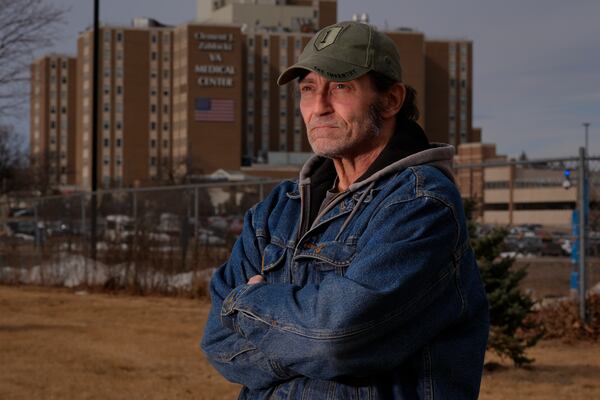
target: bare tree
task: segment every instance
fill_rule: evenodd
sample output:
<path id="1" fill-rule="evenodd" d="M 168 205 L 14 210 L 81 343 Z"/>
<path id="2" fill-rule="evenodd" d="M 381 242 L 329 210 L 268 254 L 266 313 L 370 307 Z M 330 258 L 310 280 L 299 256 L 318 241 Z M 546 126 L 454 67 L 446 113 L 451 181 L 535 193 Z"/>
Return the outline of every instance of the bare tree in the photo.
<path id="1" fill-rule="evenodd" d="M 22 182 L 20 178 L 23 174 L 25 166 L 25 156 L 18 136 L 12 127 L 7 125 L 0 125 L 0 194 L 5 193 L 17 189 Z"/>
<path id="2" fill-rule="evenodd" d="M 26 99 L 27 91 L 26 83 L 29 79 L 29 67 L 35 51 L 51 45 L 57 36 L 57 29 L 63 21 L 66 10 L 53 5 L 47 4 L 47 0 L 0 0 L 0 120 L 18 109 Z"/>

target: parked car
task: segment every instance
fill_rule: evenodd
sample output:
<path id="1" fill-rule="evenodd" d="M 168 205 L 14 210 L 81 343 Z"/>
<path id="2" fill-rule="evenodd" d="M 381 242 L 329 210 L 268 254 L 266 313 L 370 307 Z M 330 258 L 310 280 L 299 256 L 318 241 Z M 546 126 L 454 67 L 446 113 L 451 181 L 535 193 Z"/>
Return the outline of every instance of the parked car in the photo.
<path id="1" fill-rule="evenodd" d="M 211 245 L 221 246 L 226 244 L 225 239 L 216 235 L 215 232 L 209 229 L 199 228 L 198 233 L 197 239 L 200 244 Z"/>
<path id="2" fill-rule="evenodd" d="M 104 236 L 107 240 L 114 241 L 128 240 L 133 237 L 134 233 L 134 220 L 130 217 L 126 215 L 120 215 L 116 214 L 114 215 L 108 215 L 106 218 L 106 227 L 104 232 Z"/>

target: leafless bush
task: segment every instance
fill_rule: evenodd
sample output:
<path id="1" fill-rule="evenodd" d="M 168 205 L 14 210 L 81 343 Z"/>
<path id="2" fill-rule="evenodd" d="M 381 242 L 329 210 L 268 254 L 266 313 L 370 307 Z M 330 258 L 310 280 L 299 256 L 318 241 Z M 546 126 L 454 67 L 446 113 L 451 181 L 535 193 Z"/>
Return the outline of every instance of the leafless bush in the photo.
<path id="1" fill-rule="evenodd" d="M 591 294 L 587 296 L 587 307 L 589 319 L 587 324 L 583 323 L 579 317 L 579 306 L 578 302 L 570 299 L 566 299 L 542 306 L 532 317 L 543 327 L 545 339 L 584 340 L 596 341 L 600 339 L 600 296 L 596 294 Z"/>

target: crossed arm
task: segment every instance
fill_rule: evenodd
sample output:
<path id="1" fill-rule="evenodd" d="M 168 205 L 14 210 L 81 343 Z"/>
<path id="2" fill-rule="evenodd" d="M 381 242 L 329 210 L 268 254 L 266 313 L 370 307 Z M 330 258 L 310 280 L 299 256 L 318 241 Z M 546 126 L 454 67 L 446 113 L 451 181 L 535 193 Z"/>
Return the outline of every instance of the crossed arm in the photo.
<path id="1" fill-rule="evenodd" d="M 344 276 L 330 274 L 318 285 L 267 284 L 259 275 L 260 256 L 250 218 L 246 218 L 244 232 L 234 248 L 231 259 L 217 271 L 211 283 L 212 308 L 202 346 L 214 366 L 228 379 L 245 385 L 252 389 L 272 386 L 278 382 L 300 375 L 318 379 L 333 379 L 343 376 L 364 376 L 395 367 L 423 346 L 448 325 L 459 318 L 463 310 L 462 299 L 454 283 L 455 264 L 453 256 L 457 246 L 459 227 L 450 209 L 435 199 L 422 197 L 408 201 L 390 204 L 379 211 L 372 220 L 357 247 L 357 253 Z M 392 230 L 379 229 L 383 225 L 398 227 Z"/>

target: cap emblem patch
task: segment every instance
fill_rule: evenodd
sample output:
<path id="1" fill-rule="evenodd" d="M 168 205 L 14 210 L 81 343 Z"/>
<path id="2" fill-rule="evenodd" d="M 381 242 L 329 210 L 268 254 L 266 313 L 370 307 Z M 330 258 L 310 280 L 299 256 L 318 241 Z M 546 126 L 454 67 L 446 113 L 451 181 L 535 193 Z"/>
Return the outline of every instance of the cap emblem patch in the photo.
<path id="1" fill-rule="evenodd" d="M 343 27 L 335 26 L 329 29 L 322 31 L 320 35 L 315 39 L 314 45 L 317 51 L 319 51 L 329 46 L 334 43 L 340 32 L 342 31 Z"/>

